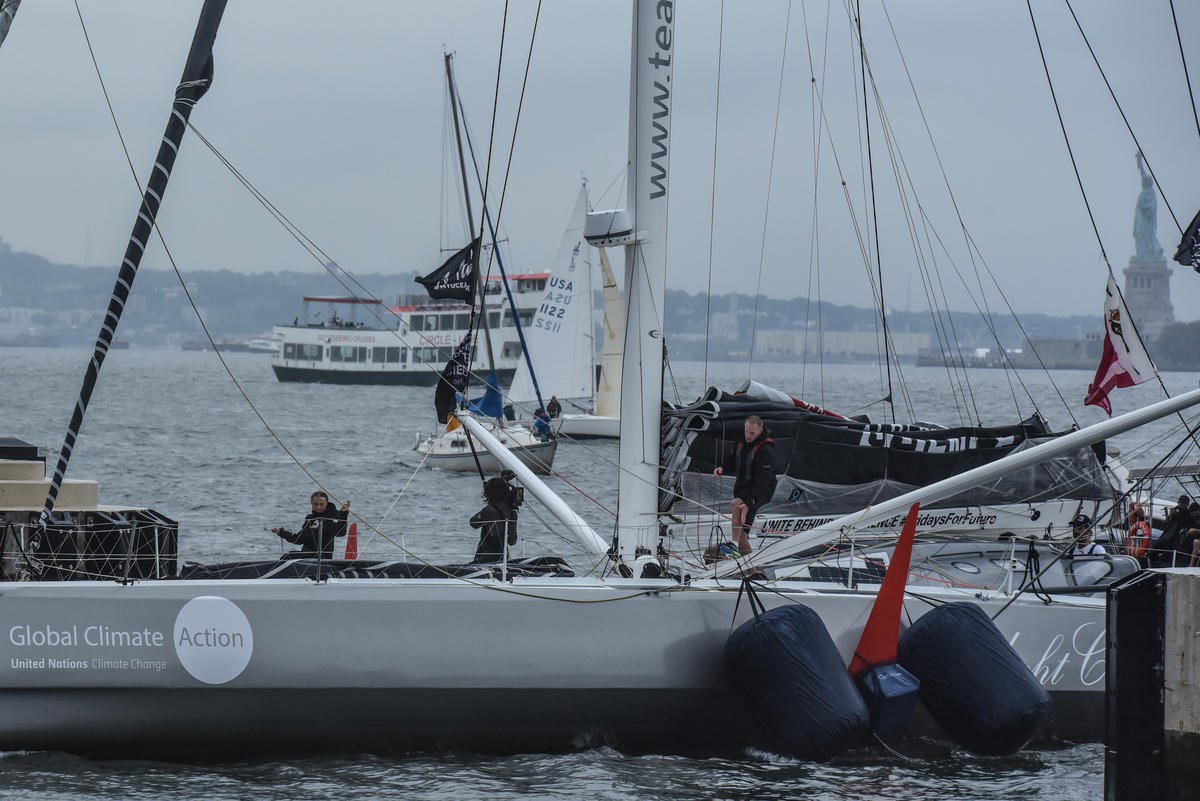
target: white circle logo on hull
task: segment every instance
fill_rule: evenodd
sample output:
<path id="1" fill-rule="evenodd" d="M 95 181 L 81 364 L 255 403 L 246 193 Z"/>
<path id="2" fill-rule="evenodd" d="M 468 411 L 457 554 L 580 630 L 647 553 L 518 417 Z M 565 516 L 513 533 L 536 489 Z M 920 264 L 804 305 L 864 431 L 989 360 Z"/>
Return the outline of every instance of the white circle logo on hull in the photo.
<path id="1" fill-rule="evenodd" d="M 200 596 L 190 600 L 180 610 L 175 621 L 173 642 L 180 662 L 190 675 L 207 684 L 223 684 L 239 676 L 248 664 L 253 650 L 253 635 L 248 619 L 238 606 L 228 599 L 214 596 Z"/>

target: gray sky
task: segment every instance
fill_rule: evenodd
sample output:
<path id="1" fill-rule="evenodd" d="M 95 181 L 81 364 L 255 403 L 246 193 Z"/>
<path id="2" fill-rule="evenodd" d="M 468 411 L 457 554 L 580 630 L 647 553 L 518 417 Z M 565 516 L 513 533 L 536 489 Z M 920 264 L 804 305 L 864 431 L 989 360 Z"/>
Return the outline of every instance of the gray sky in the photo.
<path id="1" fill-rule="evenodd" d="M 445 193 L 442 51 L 455 50 L 457 76 L 478 146 L 483 147 L 489 126 L 503 4 L 499 2 L 343 2 L 232 0 L 216 42 L 216 81 L 191 121 L 312 238 L 353 274 L 432 268 L 440 249 L 462 243 L 456 197 Z M 669 285 L 691 291 L 712 290 L 752 292 L 758 282 L 771 296 L 819 295 L 835 303 L 871 304 L 856 228 L 866 232 L 860 98 L 845 9 L 839 3 L 727 2 L 721 49 L 719 2 L 687 2 L 677 15 Z M 917 0 L 889 5 L 888 12 L 967 229 L 1017 311 L 1100 315 L 1106 275 L 1053 112 L 1024 3 Z M 72 2 L 25 2 L 0 53 L 0 237 L 16 248 L 68 263 L 116 264 L 124 249 L 138 198 L 102 97 Z M 613 0 L 551 0 L 543 8 L 503 217 L 510 270 L 542 269 L 556 250 L 581 174 L 588 177 L 597 206 L 622 205 L 619 177 L 625 160 L 630 9 Z M 973 269 L 880 2 L 863 0 L 867 52 L 893 134 L 891 154 L 873 99 L 871 129 L 886 298 L 892 308 L 927 307 L 892 168 L 901 160 L 917 190 L 907 193 L 910 216 L 919 202 L 948 252 L 935 255 L 952 308 L 972 308 L 949 259 L 974 283 Z M 1200 207 L 1200 147 L 1166 0 L 1143 4 L 1098 0 L 1075 7 L 1182 225 Z M 157 147 L 200 4 L 199 0 L 80 0 L 89 34 L 137 170 L 144 175 Z M 1089 199 L 1117 277 L 1132 253 L 1133 210 L 1140 187 L 1132 143 L 1062 2 L 1034 2 L 1041 34 Z M 195 137 L 187 137 L 159 220 L 180 267 L 243 270 L 320 269 L 257 205 Z M 512 1 L 496 138 L 501 182 L 536 2 Z M 1176 267 L 1172 285 L 1177 320 L 1200 319 L 1200 275 Z M 828 126 L 815 149 L 809 44 Z M 1180 235 L 1160 198 L 1159 238 L 1169 257 Z M 1200 7 L 1176 2 L 1182 32 L 1200 30 Z M 769 172 L 782 64 L 783 78 L 773 172 Z M 815 197 L 819 217 L 817 258 L 810 258 Z M 1192 37 L 1189 66 L 1200 85 L 1200 56 Z M 169 266 L 156 244 L 143 266 Z M 856 224 L 840 185 L 845 177 Z"/>

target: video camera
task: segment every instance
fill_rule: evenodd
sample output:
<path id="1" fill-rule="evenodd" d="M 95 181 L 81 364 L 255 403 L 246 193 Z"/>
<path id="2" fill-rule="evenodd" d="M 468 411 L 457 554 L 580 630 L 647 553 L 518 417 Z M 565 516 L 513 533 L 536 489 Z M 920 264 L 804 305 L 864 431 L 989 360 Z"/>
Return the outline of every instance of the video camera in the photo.
<path id="1" fill-rule="evenodd" d="M 506 481 L 509 485 L 508 503 L 514 511 L 522 505 L 524 500 L 524 488 L 520 486 L 514 486 L 510 483 L 516 478 L 516 473 L 509 469 L 503 469 L 500 473 L 500 477 Z"/>

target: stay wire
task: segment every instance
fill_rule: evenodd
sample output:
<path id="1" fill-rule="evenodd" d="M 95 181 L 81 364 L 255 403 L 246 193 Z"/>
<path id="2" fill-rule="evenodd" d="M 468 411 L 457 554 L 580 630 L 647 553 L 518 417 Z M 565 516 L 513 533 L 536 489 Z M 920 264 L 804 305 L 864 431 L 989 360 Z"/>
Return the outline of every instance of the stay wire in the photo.
<path id="1" fill-rule="evenodd" d="M 1195 97 L 1192 87 L 1186 58 L 1180 35 L 1178 23 L 1174 4 L 1174 0 L 1169 0 L 1173 22 L 1182 63 L 1187 87 L 1198 135 L 1200 135 L 1200 115 L 1197 114 L 1197 109 Z"/>
<path id="2" fill-rule="evenodd" d="M 789 0 L 783 33 L 782 51 L 777 92 L 777 99 L 768 172 L 766 199 L 764 208 L 757 281 L 754 299 L 754 306 L 747 372 L 748 379 L 753 369 L 756 348 L 757 327 L 765 256 L 765 249 L 773 184 L 774 169 L 781 113 L 783 87 L 788 49 L 792 2 Z"/>
<path id="3" fill-rule="evenodd" d="M 1086 208 L 1103 258 L 1109 274 L 1117 291 L 1120 302 L 1124 304 L 1123 292 L 1116 281 L 1113 269 L 1106 252 L 1082 182 L 1071 144 L 1065 126 L 1049 71 L 1030 0 L 1026 0 L 1027 7 L 1042 63 L 1049 88 L 1065 143 L 1070 157 L 1082 198 Z M 1144 344 L 1144 340 L 1141 335 L 1136 322 L 1131 315 L 1126 321 L 1133 331 L 1138 340 Z M 1169 398 L 1171 395 L 1157 369 L 1154 370 L 1154 375 L 1164 394 Z M 1085 43 L 1095 59 L 1095 55 L 1084 35 Z M 1185 422 L 1181 411 L 1176 413 L 1180 420 Z M 1170 211 L 1170 206 L 1166 199 L 1165 195 L 1162 196 L 1165 203 Z M 1108 84 L 1107 77 L 1101 72 L 1107 86 Z M 1123 120 L 1125 116 L 1122 109 L 1121 113 Z M 1150 163 L 1146 159 L 1148 171 Z M 1065 1 L 1070 9 L 1069 0 Z M 1131 127 L 1128 132 L 1133 136 Z M 1083 34 L 1082 27 L 1080 29 L 1081 37 Z M 1158 193 L 1162 195 L 1161 186 Z M 1074 12 L 1071 8 L 1071 12 L 1074 19 Z M 1172 209 L 1171 214 L 1174 219 L 1174 213 Z M 1113 98 L 1116 103 L 1115 93 Z M 1138 143 L 1135 136 L 1134 141 Z M 1176 225 L 1179 226 L 1177 218 Z M 1097 59 L 1097 68 L 1099 64 Z M 1157 186 L 1157 178 L 1155 182 Z"/>
<path id="4" fill-rule="evenodd" d="M 725 2 L 721 0 L 719 16 L 717 76 L 715 94 L 713 122 L 712 177 L 710 195 L 710 215 L 708 245 L 708 257 L 706 285 L 706 305 L 704 351 L 703 386 L 708 387 L 708 370 L 711 335 L 710 331 L 712 292 L 714 233 L 715 225 L 715 203 L 717 180 L 720 96 L 724 42 L 723 34 L 725 17 Z M 733 323 L 736 329 L 737 323 L 736 315 Z M 754 354 L 751 348 L 751 359 Z"/>
<path id="5" fill-rule="evenodd" d="M 924 128 L 957 219 L 967 247 L 967 252 L 974 270 L 978 271 L 977 256 L 1008 311 L 1028 342 L 1028 333 L 999 284 L 995 274 L 975 243 L 965 222 L 955 194 L 950 184 L 946 168 L 923 106 L 893 23 L 885 5 L 882 9 L 889 26 L 896 49 Z M 1067 412 L 1074 422 L 1074 415 L 1037 350 L 1033 347 L 1032 351 Z M 963 284 L 966 289 L 967 284 L 945 245 L 935 230 L 935 235 Z M 1025 390 L 1036 410 L 1037 406 L 1020 376 L 1020 370 L 1012 369 Z M 1007 354 L 999 342 L 998 334 L 992 326 L 993 336 L 1001 350 L 1004 361 L 1008 364 Z M 953 314 L 947 309 L 947 316 L 953 332 L 955 327 Z M 985 324 L 991 325 L 990 318 L 985 318 Z M 979 304 L 975 301 L 977 309 Z"/>
<path id="6" fill-rule="evenodd" d="M 206 336 L 223 368 L 244 400 L 277 444 L 313 483 L 327 494 L 335 503 L 342 500 L 326 488 L 304 463 L 286 444 L 257 407 L 231 369 L 223 356 L 207 326 L 157 223 L 154 219 L 153 226 L 184 292 Z M 589 599 L 564 598 L 492 584 L 488 584 L 465 577 L 455 575 L 406 548 L 376 526 L 352 511 L 355 518 L 370 530 L 398 548 L 400 552 L 449 578 L 481 588 L 536 599 L 558 601 L 575 604 L 591 604 L 625 600 L 658 592 L 658 590 L 645 590 L 612 597 Z M 109 105 L 109 110 L 135 184 L 140 188 L 140 184 L 108 95 L 105 88 L 104 93 Z M 76 8 L 97 76 L 103 89 L 103 79 L 88 36 L 86 26 L 76 0 Z"/>
<path id="7" fill-rule="evenodd" d="M 873 162 L 866 68 L 865 44 L 862 33 L 861 0 L 855 0 L 855 20 L 858 34 L 859 62 L 863 92 L 863 112 L 870 191 L 872 225 L 873 225 L 876 267 L 880 305 L 879 309 L 884 345 L 884 358 L 887 375 L 887 386 L 892 422 L 896 421 L 891 372 L 891 354 L 888 349 L 889 338 L 882 266 L 881 248 L 879 235 Z"/>
<path id="8" fill-rule="evenodd" d="M 1158 180 L 1156 175 L 1127 117 L 1105 72 L 1101 66 L 1097 56 L 1069 0 L 1063 0 L 1066 5 L 1107 89 L 1130 135 L 1142 156 L 1144 161 L 1157 189 L 1173 220 L 1179 233 L 1183 234 L 1183 228 Z M 1195 115 L 1195 106 L 1193 101 L 1193 112 Z M 1190 77 L 1188 81 L 1190 96 Z M 1172 10 L 1174 18 L 1173 4 Z"/>

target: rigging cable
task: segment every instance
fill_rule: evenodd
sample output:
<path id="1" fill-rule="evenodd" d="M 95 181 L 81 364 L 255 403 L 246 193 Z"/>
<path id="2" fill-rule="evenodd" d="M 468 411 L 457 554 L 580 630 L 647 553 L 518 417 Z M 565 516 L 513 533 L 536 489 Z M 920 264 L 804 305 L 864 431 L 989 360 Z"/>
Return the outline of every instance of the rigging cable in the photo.
<path id="1" fill-rule="evenodd" d="M 879 309 L 884 347 L 884 358 L 887 376 L 888 399 L 892 417 L 892 423 L 896 421 L 891 372 L 891 360 L 893 353 L 889 348 L 889 341 L 882 269 L 881 250 L 879 238 L 878 221 L 869 118 L 868 94 L 866 76 L 866 64 L 865 45 L 862 34 L 861 0 L 856 0 L 855 17 L 858 32 L 859 62 L 863 92 L 864 125 L 866 137 L 867 163 L 870 183 L 871 214 L 873 229 L 880 305 Z"/>
<path id="2" fill-rule="evenodd" d="M 1077 181 L 1081 195 L 1096 237 L 1100 251 L 1121 303 L 1124 304 L 1123 292 L 1115 279 L 1114 273 L 1101 239 L 1099 231 L 1086 194 L 1065 125 L 1051 78 L 1030 0 L 1026 0 L 1027 7 L 1032 27 L 1056 113 Z M 1159 372 L 1155 368 L 1154 375 L 1164 394 L 1169 398 L 1171 396 Z M 1131 315 L 1127 321 L 1139 341 L 1144 343 L 1135 320 Z M 1095 61 L 1095 53 L 1084 35 L 1085 42 Z M 1178 410 L 1176 414 L 1182 422 L 1186 425 L 1182 412 Z M 1101 69 L 1101 74 L 1104 78 L 1105 84 L 1109 86 L 1107 78 Z M 1170 206 L 1166 199 L 1165 195 L 1163 195 L 1164 202 L 1170 211 Z M 1118 108 L 1121 112 L 1121 116 L 1125 120 L 1125 116 L 1118 103 Z M 1146 158 L 1147 170 L 1149 171 L 1149 162 Z M 1069 0 L 1064 0 L 1067 4 L 1070 9 Z M 1128 129 L 1132 137 L 1133 135 L 1132 129 Z M 1114 103 L 1117 102 L 1114 94 L 1113 96 Z M 1074 19 L 1074 12 L 1071 8 L 1071 12 Z M 1160 186 L 1158 194 L 1162 194 Z M 1083 32 L 1080 26 L 1081 37 Z M 1096 63 L 1099 69 L 1098 59 Z M 1174 211 L 1171 215 L 1174 219 Z M 1200 447 L 1200 441 L 1196 444 Z M 1136 136 L 1134 142 L 1137 143 Z M 1138 145 L 1140 154 L 1140 145 Z"/>
<path id="3" fill-rule="evenodd" d="M 717 76 L 715 93 L 712 168 L 712 181 L 710 195 L 710 220 L 709 227 L 704 352 L 703 386 L 708 387 L 708 375 L 712 289 L 713 261 L 713 246 L 715 222 L 715 201 L 717 178 L 720 95 L 724 39 L 723 35 L 725 15 L 725 2 L 721 1 L 719 17 Z M 739 328 L 736 314 L 734 314 L 733 325 L 735 331 Z"/>
<path id="4" fill-rule="evenodd" d="M 994 272 L 983 258 L 966 225 L 956 196 L 950 184 L 946 169 L 919 96 L 910 70 L 893 23 L 885 5 L 883 11 L 896 46 L 898 55 L 929 141 L 966 244 L 968 256 L 971 260 L 973 268 L 978 275 L 977 255 L 1009 313 L 1028 343 L 1030 339 L 1024 325 L 1001 288 Z M 1073 422 L 1078 422 L 1037 350 L 1031 346 L 1031 350 Z M 1009 360 L 989 315 L 985 316 L 972 296 L 977 309 L 990 331 L 1003 357 L 1007 372 Z M 934 235 L 943 251 L 950 260 L 960 281 L 970 294 L 970 289 L 939 235 L 934 230 Z M 1013 373 L 1037 411 L 1037 403 L 1021 376 L 1020 371 L 1014 369 Z M 953 314 L 949 311 L 947 305 L 947 318 L 956 343 L 958 339 Z M 973 398 L 974 394 L 964 372 L 964 380 Z M 945 290 L 943 285 L 942 292 L 945 299 Z"/>
<path id="5" fill-rule="evenodd" d="M 792 6 L 791 0 L 789 0 L 785 22 L 775 116 L 769 165 L 766 198 L 764 209 L 757 282 L 756 286 L 747 372 L 748 379 L 753 367 L 756 345 L 757 328 L 767 233 L 777 143 L 782 100 L 782 89 L 784 80 Z"/>
<path id="6" fill-rule="evenodd" d="M 1156 175 L 1150 164 L 1149 159 L 1145 154 L 1137 137 L 1104 71 L 1088 38 L 1084 32 L 1081 24 L 1069 0 L 1063 0 L 1066 5 L 1108 91 L 1130 135 L 1142 156 L 1155 185 L 1175 224 L 1178 231 L 1182 236 L 1183 229 L 1164 191 L 1159 183 Z M 1189 79 L 1189 95 L 1190 93 L 1190 77 Z"/>
<path id="7" fill-rule="evenodd" d="M 1197 109 L 1194 92 L 1193 92 L 1185 54 L 1180 36 L 1178 23 L 1174 4 L 1174 0 L 1169 0 L 1179 50 L 1187 87 L 1198 135 L 1200 135 L 1200 115 L 1197 114 Z"/>

